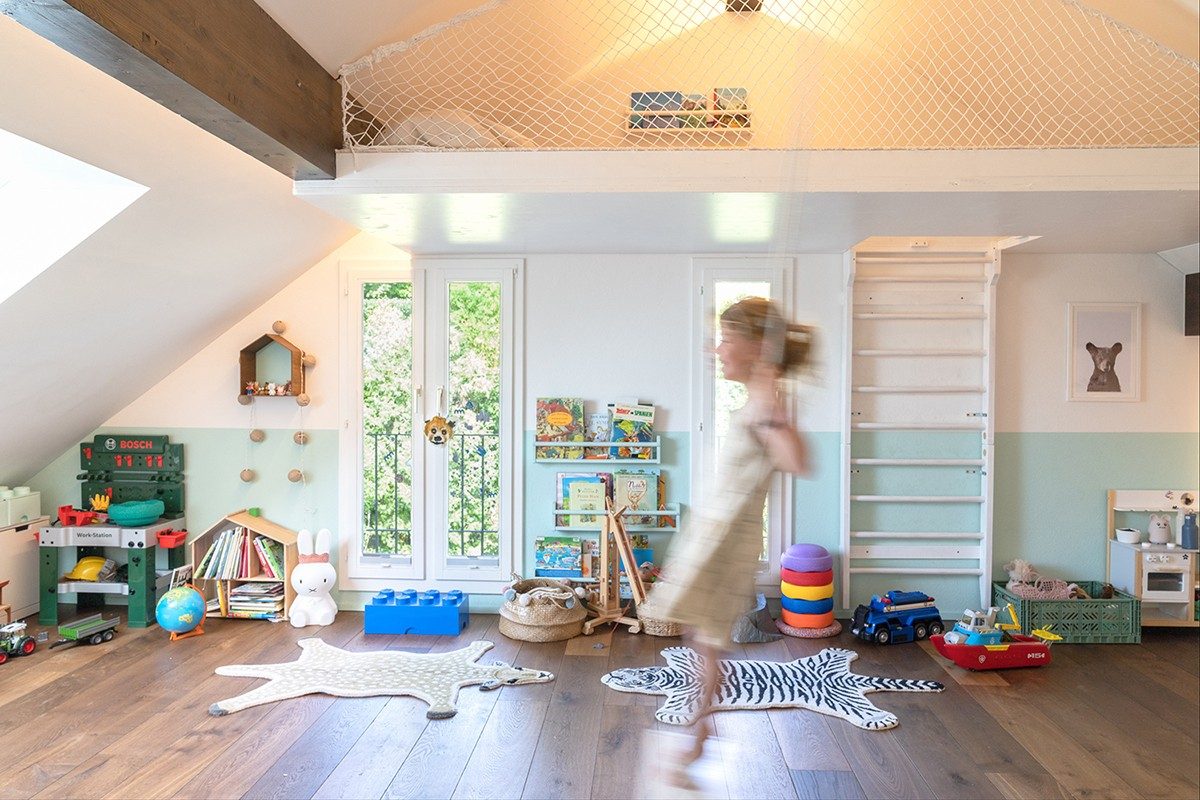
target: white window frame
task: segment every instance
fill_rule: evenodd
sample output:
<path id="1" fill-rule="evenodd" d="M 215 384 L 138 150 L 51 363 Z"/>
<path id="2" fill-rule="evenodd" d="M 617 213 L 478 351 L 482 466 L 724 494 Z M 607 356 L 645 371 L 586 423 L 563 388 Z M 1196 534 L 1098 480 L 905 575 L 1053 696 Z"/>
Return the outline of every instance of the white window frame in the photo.
<path id="1" fill-rule="evenodd" d="M 710 298 L 714 297 L 716 283 L 720 281 L 765 281 L 771 284 L 773 297 L 783 314 L 790 316 L 792 309 L 792 278 L 795 261 L 789 257 L 743 256 L 715 256 L 711 257 L 694 257 L 692 265 L 693 333 L 692 405 L 693 439 L 691 450 L 691 470 L 692 502 L 704 502 L 705 481 L 711 480 L 712 465 L 705 459 L 711 449 L 715 432 L 715 355 L 713 351 L 715 330 L 709 325 Z M 780 473 L 773 477 L 768 503 L 769 521 L 767 543 L 768 560 L 755 581 L 763 589 L 778 595 L 778 578 L 781 554 L 790 543 L 793 527 L 793 481 Z M 793 400 L 788 412 L 795 420 L 796 408 Z"/>
<path id="2" fill-rule="evenodd" d="M 524 263 L 518 258 L 425 258 L 390 261 L 345 260 L 340 263 L 339 346 L 340 350 L 339 511 L 340 528 L 339 589 L 374 592 L 384 588 L 453 588 L 463 584 L 473 593 L 501 592 L 513 572 L 520 570 L 523 557 L 523 464 L 520 458 L 522 443 Z M 446 564 L 445 498 L 432 503 L 429 497 L 438 495 L 431 476 L 439 462 L 429 456 L 428 448 L 416 447 L 413 454 L 412 558 L 365 564 L 362 555 L 362 470 L 361 403 L 362 370 L 361 288 L 364 283 L 411 280 L 413 287 L 413 441 L 423 429 L 424 412 L 436 399 L 427 393 L 426 379 L 431 376 L 445 384 L 445 341 L 426 341 L 429 302 L 434 302 L 431 286 L 446 287 L 451 281 L 486 280 L 502 284 L 502 356 L 501 483 L 502 509 L 499 559 L 496 565 L 464 567 Z"/>

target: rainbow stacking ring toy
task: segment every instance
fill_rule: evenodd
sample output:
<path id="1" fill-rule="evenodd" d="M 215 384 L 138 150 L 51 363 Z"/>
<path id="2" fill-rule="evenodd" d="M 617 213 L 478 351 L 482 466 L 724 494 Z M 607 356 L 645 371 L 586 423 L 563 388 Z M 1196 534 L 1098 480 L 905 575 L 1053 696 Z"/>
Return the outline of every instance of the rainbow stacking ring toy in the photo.
<path id="1" fill-rule="evenodd" d="M 781 617 L 776 624 L 781 633 L 802 638 L 821 638 L 836 635 L 843 629 L 833 616 L 833 583 L 832 558 L 825 548 L 814 544 L 795 544 L 781 557 Z"/>

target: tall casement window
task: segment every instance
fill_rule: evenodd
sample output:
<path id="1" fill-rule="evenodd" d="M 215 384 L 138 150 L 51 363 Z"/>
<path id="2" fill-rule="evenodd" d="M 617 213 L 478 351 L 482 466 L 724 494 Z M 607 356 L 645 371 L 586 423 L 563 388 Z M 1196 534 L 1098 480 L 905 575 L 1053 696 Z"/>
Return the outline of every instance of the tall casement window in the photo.
<path id="1" fill-rule="evenodd" d="M 710 485 L 718 463 L 722 446 L 728 434 L 732 414 L 746 403 L 747 397 L 744 385 L 725 379 L 714 351 L 720 340 L 719 316 L 729 306 L 745 297 L 758 296 L 771 298 L 786 314 L 790 308 L 791 259 L 770 257 L 715 257 L 693 259 L 695 352 L 697 360 L 693 373 L 694 440 L 692 450 L 692 472 L 697 502 L 704 503 L 706 485 Z M 777 580 L 779 557 L 790 541 L 792 515 L 790 482 L 777 475 L 765 507 L 760 583 L 764 585 Z"/>
<path id="2" fill-rule="evenodd" d="M 343 263 L 343 389 L 341 447 L 341 480 L 343 588 L 370 590 L 383 581 L 410 580 L 414 586 L 463 581 L 502 582 L 510 575 L 519 550 L 521 481 L 517 371 L 520 343 L 516 334 L 520 315 L 521 261 L 512 259 L 415 259 L 411 264 Z M 454 425 L 448 438 L 442 426 L 426 423 L 439 416 Z M 487 592 L 496 587 L 472 586 Z"/>

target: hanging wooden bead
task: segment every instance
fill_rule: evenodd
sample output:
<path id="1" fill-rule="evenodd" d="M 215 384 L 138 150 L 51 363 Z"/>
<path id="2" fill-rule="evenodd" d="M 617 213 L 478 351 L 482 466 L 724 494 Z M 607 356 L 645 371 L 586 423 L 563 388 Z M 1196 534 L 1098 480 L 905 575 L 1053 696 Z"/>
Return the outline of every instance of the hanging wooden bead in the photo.
<path id="1" fill-rule="evenodd" d="M 248 483 L 253 481 L 255 477 L 255 472 L 251 469 L 247 468 L 240 471 L 240 479 L 244 482 Z"/>
<path id="2" fill-rule="evenodd" d="M 288 472 L 287 477 L 289 481 L 294 483 L 299 482 L 303 479 L 303 473 L 298 469 L 293 469 Z"/>
<path id="3" fill-rule="evenodd" d="M 265 438 L 265 432 L 260 429 L 252 429 L 249 434 L 249 437 L 252 442 L 261 443 Z"/>
<path id="4" fill-rule="evenodd" d="M 306 445 L 309 441 L 309 435 L 303 431 L 296 431 L 293 436 L 293 441 L 298 445 Z"/>
<path id="5" fill-rule="evenodd" d="M 306 393 L 302 393 L 296 396 L 296 402 L 301 406 L 308 406 L 311 401 L 310 396 Z"/>
<path id="6" fill-rule="evenodd" d="M 315 366 L 316 362 L 316 358 L 313 354 L 304 353 L 302 356 L 302 361 L 303 365 L 307 367 L 311 367 Z"/>
<path id="7" fill-rule="evenodd" d="M 272 325 L 272 330 L 277 334 L 283 334 L 287 327 L 284 321 L 280 320 L 275 320 Z"/>

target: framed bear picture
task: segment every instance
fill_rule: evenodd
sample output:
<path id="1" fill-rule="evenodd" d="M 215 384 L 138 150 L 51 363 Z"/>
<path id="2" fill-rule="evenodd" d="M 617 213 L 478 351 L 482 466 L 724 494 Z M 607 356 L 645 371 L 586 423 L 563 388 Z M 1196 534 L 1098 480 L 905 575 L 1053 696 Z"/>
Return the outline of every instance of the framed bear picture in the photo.
<path id="1" fill-rule="evenodd" d="M 1068 401 L 1138 401 L 1140 397 L 1141 304 L 1136 303 L 1072 303 L 1068 304 Z"/>

